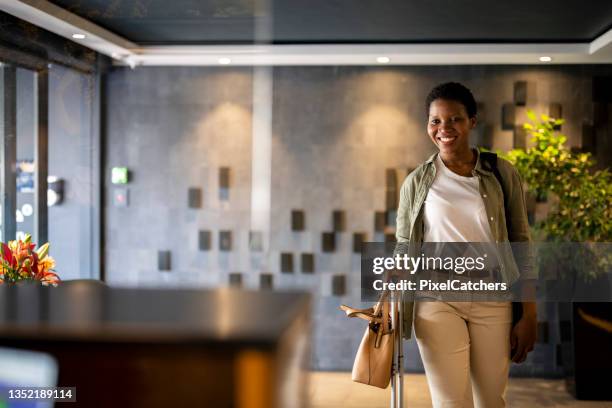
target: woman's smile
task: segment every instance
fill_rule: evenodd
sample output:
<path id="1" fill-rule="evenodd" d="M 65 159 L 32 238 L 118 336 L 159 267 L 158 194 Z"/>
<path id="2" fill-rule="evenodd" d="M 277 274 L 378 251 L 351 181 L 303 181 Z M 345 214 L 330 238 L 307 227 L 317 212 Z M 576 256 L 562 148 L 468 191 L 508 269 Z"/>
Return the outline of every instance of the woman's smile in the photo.
<path id="1" fill-rule="evenodd" d="M 450 145 L 454 143 L 457 138 L 457 136 L 447 135 L 440 135 L 435 137 L 444 145 Z"/>

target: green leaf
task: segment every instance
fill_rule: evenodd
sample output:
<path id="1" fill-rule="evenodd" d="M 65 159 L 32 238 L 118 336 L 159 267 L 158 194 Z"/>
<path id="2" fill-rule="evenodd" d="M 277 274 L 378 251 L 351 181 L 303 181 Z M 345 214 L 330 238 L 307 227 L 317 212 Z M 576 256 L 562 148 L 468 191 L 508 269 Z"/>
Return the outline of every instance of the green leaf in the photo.
<path id="1" fill-rule="evenodd" d="M 532 122 L 536 122 L 537 121 L 536 116 L 533 110 L 528 110 L 527 112 L 527 116 Z"/>

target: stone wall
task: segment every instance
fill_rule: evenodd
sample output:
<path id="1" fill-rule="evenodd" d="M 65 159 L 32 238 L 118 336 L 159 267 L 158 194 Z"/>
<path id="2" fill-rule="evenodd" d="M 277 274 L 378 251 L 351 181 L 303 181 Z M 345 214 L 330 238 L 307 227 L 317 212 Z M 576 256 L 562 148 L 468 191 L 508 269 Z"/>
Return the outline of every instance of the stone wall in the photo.
<path id="1" fill-rule="evenodd" d="M 349 369 L 364 328 L 360 321 L 348 321 L 336 307 L 341 303 L 359 306 L 359 255 L 353 252 L 353 233 L 364 233 L 367 240 L 383 241 L 384 234 L 375 227 L 375 213 L 386 211 L 386 171 L 391 168 L 400 174 L 422 162 L 434 149 L 426 134 L 425 95 L 436 84 L 450 80 L 460 81 L 472 89 L 481 106 L 480 125 L 474 133 L 475 142 L 504 150 L 520 142 L 521 135 L 512 127 L 525 121 L 527 108 L 546 114 L 560 106 L 566 122 L 562 129 L 574 147 L 583 144 L 584 124 L 592 125 L 596 107 L 592 101 L 593 76 L 604 75 L 610 66 L 442 66 L 434 67 L 280 67 L 271 69 L 272 97 L 264 101 L 253 95 L 254 76 L 251 68 L 210 68 L 196 67 L 116 68 L 107 75 L 105 192 L 106 236 L 105 266 L 108 283 L 117 285 L 214 286 L 240 285 L 247 288 L 306 289 L 315 295 L 313 354 L 314 369 Z M 269 235 L 251 228 L 251 183 L 253 111 L 261 103 L 271 104 L 271 197 Z M 556 375 L 557 324 L 554 306 L 541 304 L 540 316 L 547 335 L 526 364 L 512 368 L 515 374 Z M 110 184 L 111 167 L 128 166 L 131 180 L 127 185 Z M 609 157 L 610 125 L 597 132 L 599 157 Z M 411 370 L 423 369 L 413 340 L 407 345 L 406 367 Z M 512 107 L 511 127 L 502 128 L 502 106 Z M 331 232 L 335 241 L 335 250 L 326 253 L 323 242 Z M 343 210 L 343 221 L 334 228 L 334 210 Z M 314 257 L 314 272 L 307 266 Z M 292 226 L 292 210 L 298 213 Z"/>

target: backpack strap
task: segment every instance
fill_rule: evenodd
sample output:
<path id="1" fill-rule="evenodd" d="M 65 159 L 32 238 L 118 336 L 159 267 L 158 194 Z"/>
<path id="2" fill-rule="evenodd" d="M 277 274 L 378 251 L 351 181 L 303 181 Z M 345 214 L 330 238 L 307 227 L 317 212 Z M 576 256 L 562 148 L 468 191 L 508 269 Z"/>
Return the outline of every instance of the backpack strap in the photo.
<path id="1" fill-rule="evenodd" d="M 510 223 L 510 215 L 508 203 L 508 192 L 505 183 L 497 166 L 498 158 L 497 154 L 490 152 L 480 152 L 480 157 L 483 167 L 493 173 L 500 185 L 502 190 L 505 216 L 506 225 L 509 237 L 510 235 L 511 228 Z"/>
<path id="2" fill-rule="evenodd" d="M 502 189 L 506 224 L 507 230 L 510 237 L 510 216 L 508 204 L 508 192 L 505 184 L 497 165 L 497 161 L 498 159 L 497 154 L 490 152 L 481 152 L 480 157 L 483 167 L 488 170 L 493 172 Z M 512 304 L 512 328 L 516 325 L 521 318 L 523 313 L 521 302 L 514 301 Z M 511 356 L 513 352 L 511 349 Z"/>

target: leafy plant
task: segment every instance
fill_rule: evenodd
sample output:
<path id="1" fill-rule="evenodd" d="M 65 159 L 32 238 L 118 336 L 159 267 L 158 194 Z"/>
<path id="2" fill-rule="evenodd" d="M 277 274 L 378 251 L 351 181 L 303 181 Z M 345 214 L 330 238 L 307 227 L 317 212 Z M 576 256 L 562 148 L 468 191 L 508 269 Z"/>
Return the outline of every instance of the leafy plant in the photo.
<path id="1" fill-rule="evenodd" d="M 514 164 L 523 179 L 527 183 L 529 190 L 539 196 L 549 195 L 553 205 L 547 217 L 535 225 L 536 232 L 542 232 L 547 240 L 571 242 L 610 242 L 612 237 L 612 191 L 611 174 L 608 169 L 594 171 L 595 163 L 590 153 L 572 152 L 566 145 L 567 138 L 555 129 L 565 121 L 558 118 L 552 118 L 544 114 L 538 119 L 533 111 L 528 111 L 529 123 L 525 123 L 524 127 L 532 136 L 533 146 L 526 149 L 514 149 L 507 153 L 500 155 Z"/>

